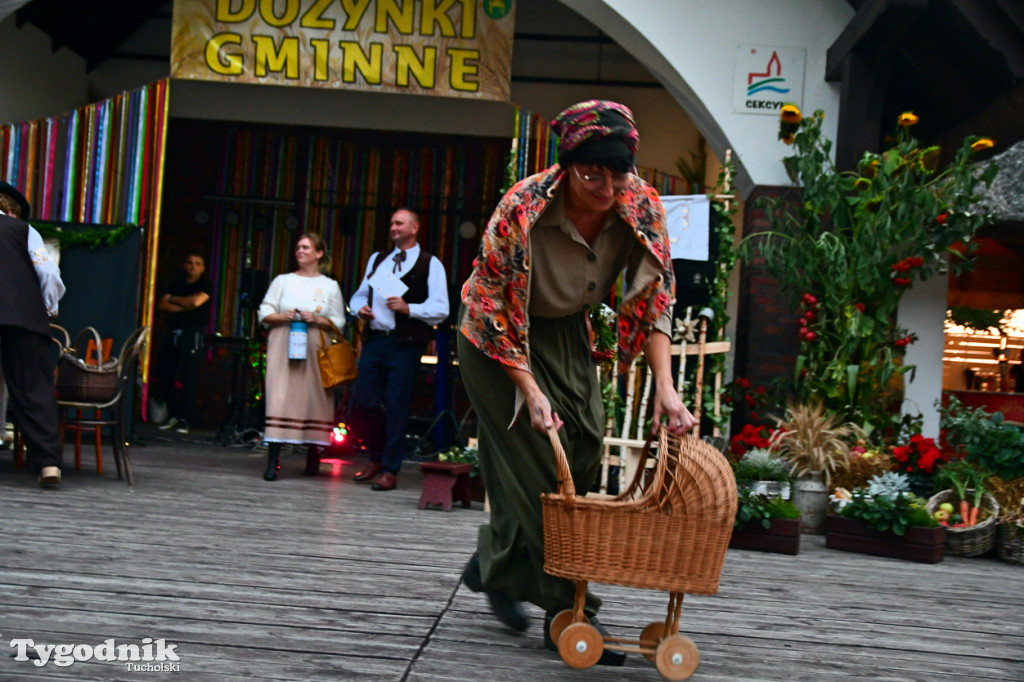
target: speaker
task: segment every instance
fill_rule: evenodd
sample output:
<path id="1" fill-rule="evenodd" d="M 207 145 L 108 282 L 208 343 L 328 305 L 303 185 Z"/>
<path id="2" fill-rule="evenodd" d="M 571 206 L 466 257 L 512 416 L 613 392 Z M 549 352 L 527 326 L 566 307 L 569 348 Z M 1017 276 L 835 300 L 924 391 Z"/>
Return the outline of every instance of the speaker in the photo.
<path id="1" fill-rule="evenodd" d="M 267 271 L 248 268 L 242 269 L 239 288 L 239 301 L 241 306 L 245 308 L 254 308 L 258 307 L 265 295 L 269 285 L 269 276 Z"/>

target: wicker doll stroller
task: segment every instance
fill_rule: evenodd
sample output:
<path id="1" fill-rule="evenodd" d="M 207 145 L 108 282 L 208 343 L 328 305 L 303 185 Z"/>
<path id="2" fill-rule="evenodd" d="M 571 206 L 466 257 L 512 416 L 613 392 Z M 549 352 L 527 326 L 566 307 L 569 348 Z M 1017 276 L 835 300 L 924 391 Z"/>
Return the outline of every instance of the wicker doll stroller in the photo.
<path id="1" fill-rule="evenodd" d="M 550 633 L 564 662 L 573 668 L 586 668 L 596 664 L 605 648 L 643 654 L 667 680 L 685 680 L 693 674 L 700 660 L 694 641 L 678 633 L 683 594 L 716 594 L 737 508 L 736 482 L 726 458 L 714 447 L 693 436 L 674 437 L 663 428 L 658 431 L 657 458 L 652 471 L 643 465 L 652 452 L 649 438 L 630 488 L 612 500 L 593 500 L 577 496 L 564 452 L 555 430 L 549 432 L 556 459 L 559 482 L 557 493 L 542 494 L 546 572 L 577 582 L 574 609 L 559 612 L 551 622 Z M 602 637 L 583 613 L 588 581 L 670 592 L 666 618 L 646 625 L 639 640 Z"/>

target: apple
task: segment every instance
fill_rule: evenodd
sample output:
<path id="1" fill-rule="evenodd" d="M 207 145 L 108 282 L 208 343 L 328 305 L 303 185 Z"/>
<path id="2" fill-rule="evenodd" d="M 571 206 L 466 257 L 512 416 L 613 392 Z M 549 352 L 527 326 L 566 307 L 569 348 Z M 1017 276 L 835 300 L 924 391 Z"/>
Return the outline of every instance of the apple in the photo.
<path id="1" fill-rule="evenodd" d="M 951 515 L 954 511 L 954 504 L 946 502 L 939 505 L 938 508 L 945 511 Z"/>
<path id="2" fill-rule="evenodd" d="M 950 513 L 945 510 L 940 508 L 933 513 L 933 518 L 938 521 L 948 521 L 950 518 Z"/>

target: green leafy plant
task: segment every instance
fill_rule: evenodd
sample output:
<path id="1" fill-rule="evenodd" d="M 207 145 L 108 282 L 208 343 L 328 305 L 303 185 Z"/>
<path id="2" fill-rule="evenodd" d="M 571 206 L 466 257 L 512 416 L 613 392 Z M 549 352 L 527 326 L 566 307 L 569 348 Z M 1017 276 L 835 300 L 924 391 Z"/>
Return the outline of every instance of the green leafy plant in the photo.
<path id="1" fill-rule="evenodd" d="M 792 479 L 789 466 L 783 461 L 766 450 L 756 449 L 747 452 L 742 458 L 733 463 L 733 471 L 738 484 L 742 484 L 757 481 L 775 481 L 789 483 Z"/>
<path id="2" fill-rule="evenodd" d="M 772 229 L 750 236 L 740 246 L 743 259 L 760 256 L 803 315 L 795 332 L 801 343 L 794 373 L 794 391 L 797 401 L 820 401 L 844 421 L 858 423 L 878 441 L 892 435 L 899 419 L 903 374 L 913 369 L 902 362 L 906 347 L 916 339 L 896 324 L 896 311 L 901 297 L 915 282 L 945 271 L 947 253 L 960 264 L 965 259 L 954 245 L 969 242 L 988 217 L 975 208 L 980 183 L 990 184 L 997 170 L 993 163 L 977 174 L 971 162 L 975 152 L 992 147 L 991 140 L 968 136 L 947 169 L 939 170 L 940 147 L 922 147 L 909 131 L 918 118 L 909 112 L 900 116 L 891 147 L 881 153 L 864 153 L 855 172 L 838 172 L 832 161 L 832 142 L 821 133 L 824 111 L 805 118 L 791 103 L 782 108 L 779 137 L 796 151 L 782 161 L 801 194 L 798 203 L 779 197 L 762 200 Z"/>
<path id="3" fill-rule="evenodd" d="M 469 474 L 472 476 L 478 475 L 480 469 L 478 451 L 476 447 L 462 446 L 456 445 L 438 453 L 438 461 L 443 463 L 458 464 L 468 463 L 474 465 L 473 471 Z"/>
<path id="4" fill-rule="evenodd" d="M 891 472 L 872 478 L 867 487 L 854 490 L 850 501 L 843 506 L 840 513 L 843 517 L 861 520 L 874 530 L 880 532 L 891 531 L 899 536 L 903 536 L 909 527 L 935 527 L 939 523 L 928 513 L 925 501 L 909 492 L 907 488 L 909 484 L 905 476 Z"/>
<path id="5" fill-rule="evenodd" d="M 940 406 L 940 427 L 944 432 L 945 442 L 966 459 L 975 463 L 1005 481 L 1010 481 L 1024 476 L 1024 429 L 1006 423 L 1001 413 L 989 413 L 982 408 L 967 408 L 955 396 L 949 396 L 947 406 Z"/>
<path id="6" fill-rule="evenodd" d="M 769 528 L 773 519 L 795 519 L 800 518 L 800 511 L 791 501 L 774 498 L 769 498 L 742 487 L 738 492 L 738 505 L 734 526 L 740 528 L 753 521 L 759 521 L 764 528 Z"/>

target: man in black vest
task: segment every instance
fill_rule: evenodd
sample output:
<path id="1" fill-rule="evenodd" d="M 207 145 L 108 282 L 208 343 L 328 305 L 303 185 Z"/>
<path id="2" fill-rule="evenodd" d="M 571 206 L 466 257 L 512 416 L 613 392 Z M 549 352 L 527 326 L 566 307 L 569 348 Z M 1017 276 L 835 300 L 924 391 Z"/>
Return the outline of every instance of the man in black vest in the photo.
<path id="1" fill-rule="evenodd" d="M 366 275 L 349 304 L 364 321 L 362 346 L 358 362 L 358 372 L 353 391 L 353 428 L 365 434 L 370 453 L 370 464 L 355 476 L 356 481 L 373 482 L 372 489 L 381 491 L 394 489 L 403 458 L 403 447 L 413 384 L 423 351 L 434 335 L 433 327 L 449 315 L 448 286 L 444 268 L 437 258 L 421 250 L 417 240 L 419 221 L 415 213 L 403 207 L 392 214 L 389 234 L 396 247 L 391 251 L 374 253 L 367 264 Z M 380 277 L 389 275 L 392 281 L 396 278 L 409 289 L 400 296 L 385 296 L 375 291 L 371 282 L 381 283 Z"/>
<path id="2" fill-rule="evenodd" d="M 49 260 L 41 238 L 23 219 L 28 219 L 30 207 L 24 196 L 12 186 L 0 181 L 0 340 L 0 359 L 16 421 L 23 435 L 41 485 L 54 486 L 60 483 L 62 456 L 59 446 L 59 424 L 52 369 L 49 361 L 51 341 L 49 323 L 50 312 L 55 315 L 57 303 L 64 290 L 56 264 Z"/>

